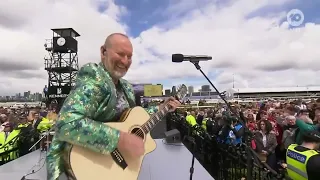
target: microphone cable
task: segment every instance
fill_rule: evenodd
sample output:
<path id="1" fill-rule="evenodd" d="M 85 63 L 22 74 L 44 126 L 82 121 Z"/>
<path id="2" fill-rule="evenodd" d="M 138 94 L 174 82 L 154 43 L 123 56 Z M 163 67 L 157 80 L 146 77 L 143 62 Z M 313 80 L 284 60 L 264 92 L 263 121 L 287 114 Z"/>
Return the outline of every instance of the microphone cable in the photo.
<path id="1" fill-rule="evenodd" d="M 20 179 L 23 180 L 27 180 L 26 177 L 36 173 L 40 171 L 44 166 L 46 163 L 46 157 L 47 153 L 44 153 L 40 150 L 39 149 L 40 153 L 40 159 L 28 172 L 30 172 L 26 174 Z M 51 131 L 53 130 L 55 126 L 52 127 L 44 133 L 48 133 L 42 137 L 49 136 Z M 35 170 L 33 169 L 37 166 L 39 166 L 39 164 L 40 164 L 42 160 L 44 160 L 42 164 L 39 169 Z M 43 154 L 46 156 L 42 157 L 41 157 Z"/>
<path id="2" fill-rule="evenodd" d="M 28 180 L 26 179 L 28 175 L 29 176 L 38 172 L 43 168 L 46 163 L 46 153 L 43 153 L 40 151 L 40 158 L 41 156 L 40 160 L 33 166 L 29 169 L 31 170 L 28 170 L 28 173 L 24 175 L 21 179 L 22 180 Z M 40 165 L 40 164 L 42 160 L 43 162 L 39 169 L 35 170 L 33 169 L 36 167 Z M 44 154 L 44 157 L 41 157 L 43 155 L 41 154 Z"/>

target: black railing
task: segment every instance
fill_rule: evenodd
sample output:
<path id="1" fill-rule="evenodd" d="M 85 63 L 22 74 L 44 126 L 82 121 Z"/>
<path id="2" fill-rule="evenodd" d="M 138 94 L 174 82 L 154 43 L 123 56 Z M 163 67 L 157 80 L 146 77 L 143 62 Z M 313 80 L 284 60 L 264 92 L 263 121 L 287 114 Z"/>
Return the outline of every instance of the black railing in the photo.
<path id="1" fill-rule="evenodd" d="M 225 144 L 221 143 L 213 136 L 211 136 L 200 128 L 191 128 L 185 121 L 181 120 L 174 120 L 170 122 L 171 129 L 175 128 L 179 130 L 185 146 L 193 153 L 193 144 L 195 144 L 196 148 L 194 153 L 196 158 L 215 180 L 279 180 L 285 178 L 285 170 L 278 170 L 276 171 L 271 168 L 265 163 L 260 160 L 257 155 L 251 147 L 247 147 L 245 144 L 238 146 Z M 194 139 L 195 143 L 188 141 L 190 136 Z"/>

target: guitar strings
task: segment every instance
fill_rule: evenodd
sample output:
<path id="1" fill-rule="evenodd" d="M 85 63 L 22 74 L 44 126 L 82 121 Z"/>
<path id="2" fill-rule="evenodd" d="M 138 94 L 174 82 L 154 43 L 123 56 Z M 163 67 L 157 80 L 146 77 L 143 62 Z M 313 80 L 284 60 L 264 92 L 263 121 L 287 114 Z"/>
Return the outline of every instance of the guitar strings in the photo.
<path id="1" fill-rule="evenodd" d="M 133 133 L 139 137 L 142 137 L 145 133 L 143 131 L 143 126 L 145 126 L 148 121 L 152 120 L 154 119 L 152 118 L 154 118 L 156 114 L 153 114 L 147 122 L 145 123 L 141 126 L 140 125 L 141 129 L 140 128 L 135 132 Z M 170 108 L 166 106 L 170 105 L 167 103 L 163 106 L 165 107 L 161 109 L 163 110 L 164 109 L 166 109 L 166 110 Z M 155 122 L 156 125 L 158 122 Z"/>
<path id="2" fill-rule="evenodd" d="M 144 137 L 142 136 L 146 133 L 142 132 L 144 131 L 144 127 L 148 121 L 153 120 L 153 119 L 156 115 L 157 114 L 153 114 L 147 122 L 140 126 L 140 127 L 136 132 L 132 133 L 136 135 L 139 137 Z M 170 107 L 169 103 L 168 101 L 165 105 L 164 103 L 164 107 L 160 110 L 160 113 L 163 109 L 167 110 L 166 114 L 169 111 Z M 175 97 L 177 98 L 175 99 L 182 99 L 177 97 L 181 97 L 178 94 L 182 92 L 179 91 L 181 91 L 181 87 L 180 86 L 177 94 Z M 159 123 L 157 122 L 153 123 L 155 124 Z M 145 128 L 149 131 L 151 131 L 147 129 L 149 128 Z M 164 112 L 163 114 L 165 114 Z M 159 121 L 158 119 L 157 121 Z"/>
<path id="3" fill-rule="evenodd" d="M 153 120 L 153 119 L 156 115 L 157 114 L 153 114 L 147 122 L 140 126 L 140 127 L 136 132 L 132 133 L 138 136 L 138 137 L 142 137 L 145 133 L 143 132 L 144 127 L 148 121 Z M 183 89 L 180 87 L 184 87 L 182 86 L 181 86 L 177 89 L 179 89 L 175 97 L 176 97 L 177 100 L 181 99 L 181 95 L 180 93 L 184 94 L 183 93 Z M 168 101 L 165 105 L 164 103 L 164 107 L 160 110 L 160 113 L 163 109 L 167 110 L 166 114 L 169 110 L 170 108 L 170 106 Z M 159 123 L 157 122 L 153 123 L 155 124 Z M 164 112 L 163 114 L 165 114 Z"/>

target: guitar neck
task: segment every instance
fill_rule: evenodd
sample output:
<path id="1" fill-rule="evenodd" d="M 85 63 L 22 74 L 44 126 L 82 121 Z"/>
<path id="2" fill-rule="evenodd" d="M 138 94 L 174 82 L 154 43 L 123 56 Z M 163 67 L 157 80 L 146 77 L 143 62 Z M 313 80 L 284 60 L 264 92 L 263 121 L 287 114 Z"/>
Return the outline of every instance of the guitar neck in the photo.
<path id="1" fill-rule="evenodd" d="M 150 132 L 165 116 L 169 111 L 170 107 L 167 103 L 162 109 L 159 109 L 159 111 L 153 114 L 148 121 L 144 123 L 141 127 L 146 134 Z"/>

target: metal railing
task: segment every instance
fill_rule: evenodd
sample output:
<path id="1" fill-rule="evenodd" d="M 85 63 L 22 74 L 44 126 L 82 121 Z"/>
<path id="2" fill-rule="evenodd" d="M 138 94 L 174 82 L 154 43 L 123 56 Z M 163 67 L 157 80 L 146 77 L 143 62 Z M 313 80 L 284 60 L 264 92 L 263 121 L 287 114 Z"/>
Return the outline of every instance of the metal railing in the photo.
<path id="1" fill-rule="evenodd" d="M 182 120 L 177 121 L 173 121 L 173 123 L 170 123 L 171 128 L 175 128 L 179 130 L 181 134 L 183 140 L 183 144 L 188 148 L 191 153 L 193 153 L 192 147 L 196 146 L 194 153 L 196 158 L 215 180 L 280 180 L 285 178 L 285 170 L 281 169 L 276 171 L 269 167 L 266 163 L 261 161 L 256 153 L 249 147 L 244 144 L 235 146 L 221 143 L 213 136 L 211 136 L 200 128 L 192 128 Z M 194 139 L 195 143 L 192 143 L 185 139 L 189 139 L 190 136 Z"/>

